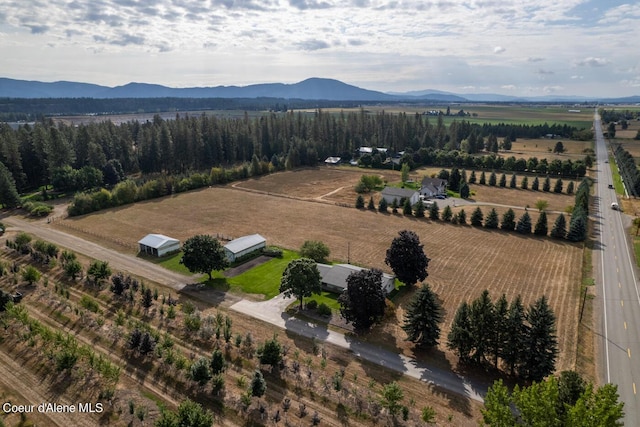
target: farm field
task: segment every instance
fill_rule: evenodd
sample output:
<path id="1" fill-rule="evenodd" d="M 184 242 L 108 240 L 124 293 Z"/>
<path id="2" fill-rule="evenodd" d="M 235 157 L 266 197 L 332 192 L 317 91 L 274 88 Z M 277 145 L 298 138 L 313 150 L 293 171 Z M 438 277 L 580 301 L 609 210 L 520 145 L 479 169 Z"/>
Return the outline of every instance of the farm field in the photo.
<path id="1" fill-rule="evenodd" d="M 470 103 L 464 103 L 450 106 L 452 116 L 443 116 L 444 123 L 448 124 L 455 120 L 459 121 L 463 120 L 478 124 L 489 123 L 526 124 L 535 125 L 549 123 L 565 124 L 579 128 L 590 128 L 593 121 L 593 108 L 581 108 L 579 112 L 570 112 L 573 108 L 565 106 L 533 106 L 511 105 L 493 105 Z M 435 106 L 381 105 L 371 105 L 360 108 L 328 108 L 323 111 L 337 114 L 343 112 L 357 112 L 364 111 L 369 114 L 375 114 L 383 112 L 394 114 L 404 113 L 409 114 L 421 114 L 429 110 L 438 110 L 445 112 L 448 104 L 444 104 Z M 471 114 L 471 116 L 454 116 L 461 109 Z M 427 116 L 432 123 L 439 119 L 434 116 Z M 311 113 L 316 110 L 305 109 L 300 111 Z"/>
<path id="2" fill-rule="evenodd" d="M 550 162 L 556 159 L 563 161 L 567 159 L 574 161 L 583 160 L 585 156 L 584 150 L 593 147 L 593 141 L 580 141 L 568 140 L 561 138 L 545 139 L 547 138 L 531 139 L 526 139 L 520 138 L 512 143 L 512 149 L 508 151 L 498 151 L 500 157 L 508 157 L 513 156 L 517 158 L 523 158 L 526 160 L 531 157 L 536 157 L 539 159 L 545 158 Z M 562 141 L 566 152 L 561 154 L 553 153 L 553 149 L 558 141 Z"/>
<path id="3" fill-rule="evenodd" d="M 259 233 L 266 237 L 268 244 L 296 250 L 306 240 L 321 240 L 331 248 L 331 258 L 342 261 L 347 260 L 347 248 L 350 247 L 351 263 L 389 270 L 384 263 L 385 252 L 398 231 L 409 228 L 420 236 L 430 260 L 428 281 L 444 301 L 447 316 L 443 326 L 443 337 L 447 334 L 456 309 L 462 301 L 476 298 L 486 287 L 495 299 L 505 292 L 510 299 L 521 293 L 525 305 L 546 294 L 558 317 L 558 333 L 561 355 L 557 368 L 561 370 L 574 368 L 576 356 L 577 322 L 582 254 L 581 246 L 562 242 L 481 229 L 364 211 L 322 203 L 261 194 L 227 187 L 214 187 L 89 215 L 84 217 L 64 220 L 82 229 L 93 230 L 133 243 L 149 232 L 160 232 L 182 240 L 199 233 L 222 234 L 236 237 L 246 234 Z M 382 327 L 379 336 L 393 346 L 409 351 L 397 322 Z M 545 193 L 510 190 L 519 193 L 532 193 L 539 197 Z M 455 365 L 452 354 L 445 355 Z M 402 303 L 397 318 L 402 316 Z M 186 214 L 190 221 L 183 221 Z"/>

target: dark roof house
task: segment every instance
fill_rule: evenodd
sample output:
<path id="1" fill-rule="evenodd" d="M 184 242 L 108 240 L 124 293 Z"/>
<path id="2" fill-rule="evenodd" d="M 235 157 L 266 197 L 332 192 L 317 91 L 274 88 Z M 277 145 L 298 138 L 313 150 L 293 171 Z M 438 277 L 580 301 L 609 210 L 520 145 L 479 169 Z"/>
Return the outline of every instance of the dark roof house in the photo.
<path id="1" fill-rule="evenodd" d="M 360 267 L 349 264 L 340 264 L 330 265 L 318 263 L 317 265 L 321 276 L 322 287 L 326 290 L 331 292 L 340 293 L 344 291 L 347 287 L 347 279 L 351 273 L 366 270 L 365 268 Z M 386 294 L 388 294 L 395 288 L 395 277 L 386 273 L 383 273 L 382 282 L 381 286 Z"/>

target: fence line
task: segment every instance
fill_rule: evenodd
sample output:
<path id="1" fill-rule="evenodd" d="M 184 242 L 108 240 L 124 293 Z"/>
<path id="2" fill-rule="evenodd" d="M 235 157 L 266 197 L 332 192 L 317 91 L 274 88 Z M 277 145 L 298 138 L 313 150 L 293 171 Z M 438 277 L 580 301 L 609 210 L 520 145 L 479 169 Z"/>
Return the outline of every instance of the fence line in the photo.
<path id="1" fill-rule="evenodd" d="M 129 242 L 124 241 L 120 239 L 114 238 L 94 231 L 88 230 L 65 221 L 59 221 L 58 224 L 64 227 L 104 240 L 108 241 L 129 249 L 137 250 L 138 246 Z"/>

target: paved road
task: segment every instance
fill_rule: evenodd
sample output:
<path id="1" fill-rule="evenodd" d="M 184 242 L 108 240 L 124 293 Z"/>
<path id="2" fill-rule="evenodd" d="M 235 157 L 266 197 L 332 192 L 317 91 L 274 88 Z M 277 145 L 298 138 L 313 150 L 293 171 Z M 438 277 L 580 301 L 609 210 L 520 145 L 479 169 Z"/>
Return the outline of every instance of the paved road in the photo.
<path id="1" fill-rule="evenodd" d="M 615 191 L 607 187 L 612 183 L 611 164 L 604 162 L 609 158 L 602 133 L 600 119 L 596 112 L 594 123 L 596 138 L 597 175 L 596 192 L 597 210 L 595 214 L 595 231 L 599 236 L 593 258 L 598 271 L 596 275 L 598 307 L 602 310 L 602 320 L 599 331 L 601 337 L 599 349 L 600 373 L 602 382 L 617 384 L 621 399 L 625 404 L 625 426 L 640 426 L 640 400 L 637 394 L 637 389 L 640 385 L 640 295 L 638 290 L 636 269 L 633 262 L 633 257 L 624 226 L 629 221 L 625 214 L 611 209 L 611 203 L 617 201 Z"/>
<path id="2" fill-rule="evenodd" d="M 239 301 L 230 307 L 234 310 L 249 315 L 255 318 L 277 326 L 299 335 L 311 338 L 315 337 L 320 341 L 351 350 L 355 356 L 395 371 L 440 387 L 477 401 L 483 402 L 483 397 L 488 387 L 482 384 L 474 384 L 466 379 L 450 371 L 431 368 L 424 364 L 410 358 L 367 343 L 364 343 L 328 329 L 324 326 L 296 318 L 284 313 L 285 308 L 294 300 L 285 298 L 281 294 L 268 301 L 263 302 Z"/>

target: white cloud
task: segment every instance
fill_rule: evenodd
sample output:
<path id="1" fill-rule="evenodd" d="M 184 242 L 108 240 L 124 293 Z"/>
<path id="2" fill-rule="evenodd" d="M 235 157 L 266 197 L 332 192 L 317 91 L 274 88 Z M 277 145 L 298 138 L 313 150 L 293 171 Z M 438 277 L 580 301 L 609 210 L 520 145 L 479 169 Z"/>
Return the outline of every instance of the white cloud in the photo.
<path id="1" fill-rule="evenodd" d="M 418 90 L 428 85 L 436 89 L 455 91 L 467 87 L 491 91 L 521 92 L 543 80 L 550 86 L 574 93 L 628 94 L 628 87 L 619 82 L 637 79 L 638 57 L 630 53 L 629 40 L 638 40 L 640 24 L 640 3 L 612 7 L 602 2 L 601 11 L 590 11 L 587 18 L 575 14 L 574 8 L 584 4 L 584 0 L 537 0 L 533 3 L 514 0 L 299 0 L 161 0 L 51 0 L 45 5 L 38 0 L 4 1 L 0 18 L 0 49 L 4 76 L 48 81 L 54 79 L 79 80 L 111 85 L 136 80 L 175 86 L 254 83 L 268 81 L 292 82 L 315 76 L 335 78 L 379 90 Z M 611 75 L 603 74 L 609 64 L 617 65 Z M 588 52 L 583 59 L 576 59 L 576 52 Z M 544 61 L 544 68 L 531 65 Z"/>

